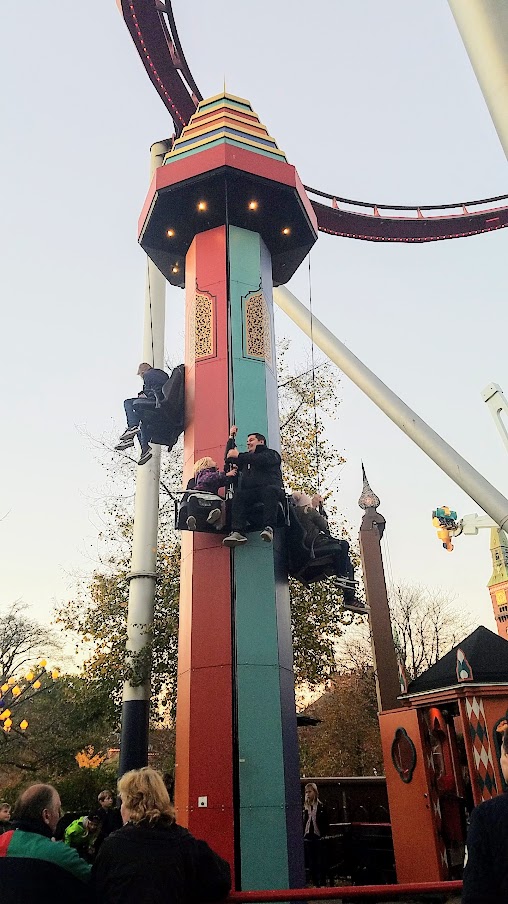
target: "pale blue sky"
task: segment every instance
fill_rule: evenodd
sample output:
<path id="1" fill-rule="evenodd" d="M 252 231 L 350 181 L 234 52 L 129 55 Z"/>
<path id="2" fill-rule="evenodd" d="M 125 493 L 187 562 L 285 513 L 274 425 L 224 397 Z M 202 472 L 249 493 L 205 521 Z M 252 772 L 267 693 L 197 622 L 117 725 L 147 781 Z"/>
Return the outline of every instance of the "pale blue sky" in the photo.
<path id="1" fill-rule="evenodd" d="M 0 471 L 0 531 L 0 607 L 20 596 L 38 617 L 49 618 L 53 599 L 64 599 L 73 586 L 70 572 L 91 570 L 96 561 L 98 519 L 92 503 L 103 493 L 104 468 L 87 436 L 111 438 L 122 429 L 122 399 L 137 389 L 136 367 L 140 359 L 145 263 L 136 241 L 136 223 L 146 193 L 149 145 L 173 131 L 169 117 L 147 78 L 113 0 L 90 0 L 85 5 L 53 0 L 48 4 L 7 5 L 2 13 L 5 39 L 0 70 L 3 89 L 3 137 L 0 149 L 2 188 L 2 344 L 6 401 Z M 174 0 L 174 11 L 188 62 L 204 96 L 226 89 L 248 99 L 306 183 L 338 195 L 381 202 L 433 204 L 498 195 L 508 190 L 507 163 L 445 0 L 317 0 L 193 3 Z M 313 312 L 394 390 L 504 493 L 508 494 L 507 457 L 479 393 L 487 382 L 499 382 L 508 393 L 506 279 L 508 230 L 494 234 L 421 246 L 380 245 L 321 236 L 312 255 Z M 493 628 L 486 582 L 490 577 L 489 534 L 458 540 L 453 555 L 442 552 L 429 519 L 433 506 L 446 503 L 465 513 L 475 506 L 345 378 L 339 387 L 343 402 L 333 436 L 347 457 L 338 485 L 337 501 L 352 525 L 359 524 L 360 461 L 362 457 L 386 518 L 392 577 L 441 586 L 474 611 L 475 620 Z M 175 363 L 181 358 L 183 293 L 168 290 L 167 353 Z M 291 336 L 295 360 L 306 361 L 310 343 L 279 313 L 277 334 Z M 289 286 L 305 302 L 309 296 L 306 265 Z"/>

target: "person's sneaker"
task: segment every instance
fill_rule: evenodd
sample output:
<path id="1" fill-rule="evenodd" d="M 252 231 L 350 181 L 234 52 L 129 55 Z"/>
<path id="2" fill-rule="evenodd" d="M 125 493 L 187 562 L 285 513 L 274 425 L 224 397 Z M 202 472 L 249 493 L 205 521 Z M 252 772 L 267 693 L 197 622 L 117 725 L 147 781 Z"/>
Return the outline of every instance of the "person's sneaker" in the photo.
<path id="1" fill-rule="evenodd" d="M 143 465 L 147 462 L 152 458 L 152 452 L 150 447 L 149 447 L 143 451 L 138 461 L 138 465 Z"/>
<path id="2" fill-rule="evenodd" d="M 222 542 L 222 546 L 230 547 L 232 548 L 243 544 L 247 542 L 247 538 L 238 531 L 232 531 Z"/>
<path id="3" fill-rule="evenodd" d="M 207 518 L 207 522 L 211 524 L 213 524 L 217 522 L 221 517 L 221 510 L 218 508 L 216 508 L 211 510 Z"/>
<path id="4" fill-rule="evenodd" d="M 193 516 L 189 516 L 186 521 L 186 525 L 189 530 L 194 531 L 196 528 L 196 518 Z"/>
<path id="5" fill-rule="evenodd" d="M 369 614 L 370 608 L 362 601 L 355 598 L 350 599 L 344 599 L 343 606 L 343 610 L 350 611 L 356 614 Z"/>
<path id="6" fill-rule="evenodd" d="M 273 530 L 270 526 L 266 526 L 262 532 L 260 534 L 261 539 L 265 542 L 269 543 L 273 542 Z"/>
<path id="7" fill-rule="evenodd" d="M 114 447 L 116 451 L 125 451 L 125 450 L 134 446 L 134 440 L 135 439 L 131 438 L 126 440 L 122 440 Z"/>
<path id="8" fill-rule="evenodd" d="M 121 442 L 126 440 L 131 439 L 139 432 L 139 425 L 134 427 L 128 427 L 121 436 L 120 439 Z"/>

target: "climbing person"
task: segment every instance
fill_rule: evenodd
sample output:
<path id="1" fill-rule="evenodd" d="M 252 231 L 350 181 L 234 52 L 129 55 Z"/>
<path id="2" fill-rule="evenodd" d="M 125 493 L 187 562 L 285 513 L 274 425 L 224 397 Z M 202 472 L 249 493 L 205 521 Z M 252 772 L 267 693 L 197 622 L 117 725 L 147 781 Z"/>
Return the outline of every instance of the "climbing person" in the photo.
<path id="1" fill-rule="evenodd" d="M 149 428 L 143 424 L 139 414 L 134 409 L 135 397 L 124 400 L 124 408 L 127 422 L 127 426 L 115 447 L 115 451 L 124 451 L 133 446 L 135 437 L 140 441 L 141 453 L 137 464 L 144 465 L 152 456 L 150 441 L 151 437 Z M 159 405 L 162 400 L 162 387 L 169 379 L 168 374 L 162 370 L 154 367 L 144 361 L 139 365 L 137 373 L 143 380 L 143 388 L 137 398 L 154 398 Z"/>
<path id="2" fill-rule="evenodd" d="M 356 599 L 355 592 L 354 570 L 349 553 L 349 545 L 346 540 L 334 538 L 330 533 L 329 522 L 323 507 L 323 498 L 316 493 L 311 499 L 305 492 L 296 491 L 292 495 L 296 515 L 305 532 L 305 544 L 308 548 L 313 550 L 316 558 L 331 556 L 333 567 L 343 594 L 344 609 L 361 614 L 368 613 L 368 607 L 360 600 Z"/>
<path id="3" fill-rule="evenodd" d="M 255 504 L 262 502 L 264 510 L 263 519 L 265 525 L 260 534 L 262 541 L 272 542 L 277 518 L 277 511 L 279 503 L 284 497 L 280 455 L 277 451 L 267 447 L 265 435 L 255 432 L 249 433 L 247 440 L 247 451 L 241 454 L 235 446 L 237 427 L 231 427 L 226 456 L 227 463 L 237 465 L 239 473 L 238 485 L 234 493 L 232 503 L 231 532 L 223 541 L 223 546 L 234 547 L 248 542 L 245 534 L 251 509 Z"/>

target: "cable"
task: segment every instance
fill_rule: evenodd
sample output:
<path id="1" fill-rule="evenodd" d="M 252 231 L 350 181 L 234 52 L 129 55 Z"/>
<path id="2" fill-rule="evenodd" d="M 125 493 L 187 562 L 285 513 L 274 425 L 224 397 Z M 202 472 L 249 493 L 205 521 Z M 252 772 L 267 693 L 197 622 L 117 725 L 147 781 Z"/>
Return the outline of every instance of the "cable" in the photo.
<path id="1" fill-rule="evenodd" d="M 152 307 L 151 293 L 150 272 L 150 262 L 147 256 L 147 274 L 148 292 L 149 298 L 150 320 L 151 349 L 152 351 L 152 367 L 155 367 L 154 348 L 153 328 Z"/>
<path id="2" fill-rule="evenodd" d="M 310 322 L 311 354 L 312 387 L 313 391 L 314 421 L 315 441 L 316 472 L 317 478 L 317 491 L 320 495 L 320 467 L 317 418 L 317 407 L 316 392 L 314 351 L 313 326 L 312 295 L 311 266 L 311 255 L 309 254 L 308 270 L 309 282 L 309 300 Z"/>

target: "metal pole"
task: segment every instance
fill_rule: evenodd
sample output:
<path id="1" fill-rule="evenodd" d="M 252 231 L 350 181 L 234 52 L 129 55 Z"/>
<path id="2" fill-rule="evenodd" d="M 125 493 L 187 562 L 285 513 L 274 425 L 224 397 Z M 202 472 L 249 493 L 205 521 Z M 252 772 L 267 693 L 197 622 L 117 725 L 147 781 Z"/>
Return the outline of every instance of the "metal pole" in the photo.
<path id="1" fill-rule="evenodd" d="M 369 369 L 313 315 L 311 328 L 311 312 L 285 287 L 274 288 L 274 301 L 361 390 L 460 487 L 503 529 L 508 529 L 508 500 L 435 432 Z"/>
<path id="2" fill-rule="evenodd" d="M 147 765 L 150 692 L 151 651 L 154 596 L 155 592 L 160 470 L 160 446 L 154 444 L 150 461 L 137 469 L 132 551 L 127 624 L 126 664 L 127 674 L 123 689 L 122 721 L 119 772 L 120 776 L 130 769 Z M 143 346 L 142 360 L 158 368 L 164 369 L 165 295 L 165 278 L 148 257 L 145 297 Z M 150 178 L 161 163 L 170 143 L 162 141 L 151 146 Z"/>
<path id="3" fill-rule="evenodd" d="M 508 158 L 508 5 L 505 0 L 448 0 L 453 15 L 484 97 L 504 151 Z"/>

